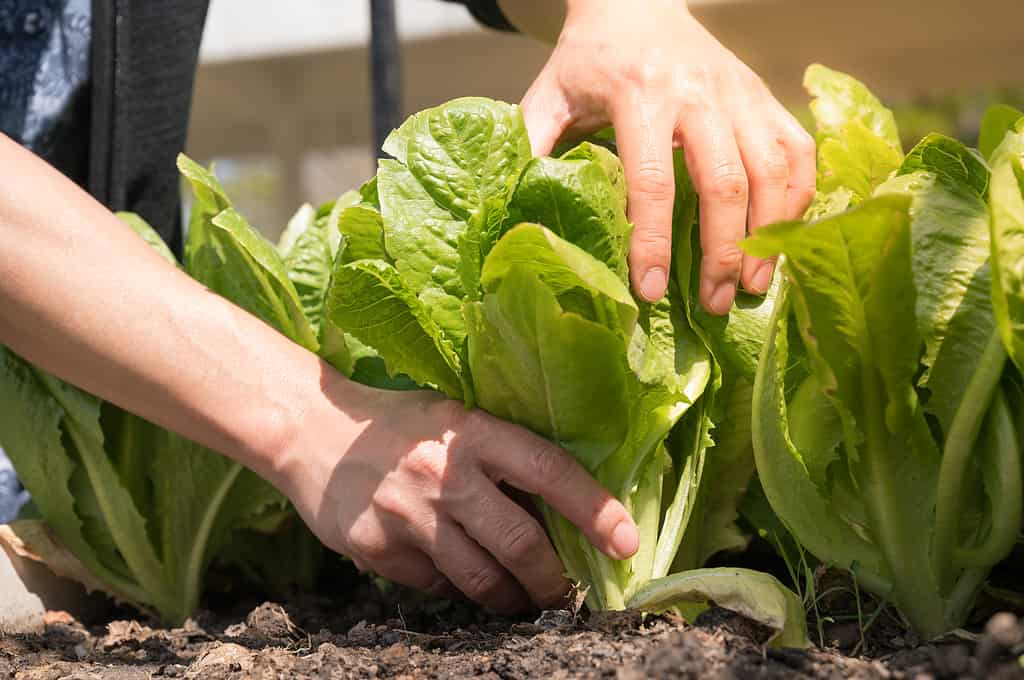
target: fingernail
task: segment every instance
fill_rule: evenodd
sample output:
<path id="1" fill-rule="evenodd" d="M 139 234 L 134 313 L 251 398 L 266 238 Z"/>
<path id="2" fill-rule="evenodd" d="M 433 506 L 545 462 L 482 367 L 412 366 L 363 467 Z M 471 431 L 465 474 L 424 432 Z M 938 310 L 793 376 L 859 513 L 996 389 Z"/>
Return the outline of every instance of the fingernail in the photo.
<path id="1" fill-rule="evenodd" d="M 613 531 L 611 548 L 616 559 L 625 559 L 636 553 L 639 547 L 639 534 L 634 524 L 623 519 L 616 527 Z"/>
<path id="2" fill-rule="evenodd" d="M 640 285 L 640 292 L 643 298 L 650 302 L 654 302 L 660 299 L 664 295 L 667 285 L 667 271 L 662 267 L 656 266 L 651 268 L 643 275 Z"/>
<path id="3" fill-rule="evenodd" d="M 736 284 L 730 281 L 718 285 L 713 291 L 709 300 L 708 311 L 713 314 L 718 315 L 724 315 L 728 313 L 735 297 L 736 289 Z"/>
<path id="4" fill-rule="evenodd" d="M 757 269 L 752 279 L 752 292 L 760 294 L 767 292 L 771 283 L 771 279 L 774 268 L 774 264 L 769 261 L 764 261 Z"/>

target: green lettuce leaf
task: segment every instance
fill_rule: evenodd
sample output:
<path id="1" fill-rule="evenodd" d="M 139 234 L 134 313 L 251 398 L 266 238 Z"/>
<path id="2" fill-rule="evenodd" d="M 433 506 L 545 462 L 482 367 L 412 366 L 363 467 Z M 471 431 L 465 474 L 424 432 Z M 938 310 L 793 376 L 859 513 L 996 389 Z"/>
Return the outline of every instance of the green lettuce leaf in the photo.
<path id="1" fill-rule="evenodd" d="M 390 375 L 405 374 L 420 384 L 433 386 L 453 398 L 464 398 L 461 377 L 461 361 L 456 350 L 423 303 L 407 285 L 396 268 L 388 263 L 377 260 L 360 260 L 349 264 L 339 263 L 334 269 L 332 283 L 325 304 L 325 315 L 336 326 L 375 350 L 384 358 Z"/>
<path id="2" fill-rule="evenodd" d="M 117 596 L 126 600 L 153 604 L 150 595 L 131 576 L 123 558 L 117 555 L 109 539 L 98 545 L 88 539 L 92 529 L 86 527 L 79 509 L 83 499 L 72 494 L 72 477 L 81 473 L 81 458 L 69 455 L 72 444 L 68 439 L 72 428 L 91 430 L 94 440 L 89 444 L 95 447 L 95 432 L 99 424 L 99 402 L 83 395 L 80 399 L 67 401 L 73 412 L 59 402 L 37 370 L 5 347 L 0 346 L 0 445 L 11 459 L 22 482 L 32 495 L 35 506 L 64 544 Z M 142 561 L 152 566 L 155 556 L 144 556 Z"/>
<path id="3" fill-rule="evenodd" d="M 415 114 L 385 140 L 384 150 L 395 157 L 411 174 L 425 195 L 451 220 L 465 224 L 456 237 L 462 265 L 460 272 L 463 291 L 473 299 L 477 298 L 476 279 L 482 260 L 495 240 L 506 217 L 508 199 L 523 168 L 533 155 L 521 113 L 517 106 L 477 97 L 464 97 Z M 386 220 L 390 222 L 387 204 L 381 192 L 381 203 Z M 410 197 L 419 204 L 414 210 L 426 210 L 414 191 Z M 397 261 L 401 259 L 388 242 L 388 249 Z M 378 191 L 383 192 L 382 177 L 378 173 Z M 406 188 L 413 190 L 412 182 Z"/>
<path id="4" fill-rule="evenodd" d="M 512 267 L 494 293 L 486 294 L 482 302 L 468 304 L 465 310 L 470 321 L 469 360 L 477 400 L 482 408 L 504 419 L 520 423 L 564 446 L 592 472 L 623 444 L 629 430 L 625 349 L 618 335 L 601 324 L 572 313 L 563 312 L 554 293 L 532 273 L 520 267 Z"/>
<path id="5" fill-rule="evenodd" d="M 383 218 L 379 210 L 363 205 L 356 205 L 343 209 L 338 215 L 336 228 L 345 241 L 345 248 L 341 255 L 343 264 L 362 259 L 376 259 L 389 261 L 390 257 L 384 248 Z"/>
<path id="6" fill-rule="evenodd" d="M 293 215 L 280 235 L 277 246 L 277 251 L 282 258 L 286 258 L 294 248 L 299 237 L 315 225 L 318 211 L 309 204 L 303 204 Z"/>
<path id="7" fill-rule="evenodd" d="M 810 104 L 817 125 L 818 159 L 818 191 L 826 194 L 842 189 L 850 191 L 855 203 L 869 199 L 874 188 L 899 167 L 903 157 L 894 116 L 865 86 L 854 78 L 819 65 L 812 65 L 805 71 L 804 86 L 815 99 Z"/>
<path id="8" fill-rule="evenodd" d="M 480 276 L 483 289 L 490 293 L 498 288 L 512 269 L 519 268 L 530 272 L 539 278 L 559 299 L 560 304 L 619 332 L 627 339 L 632 333 L 638 317 L 637 305 L 625 284 L 617 277 L 611 269 L 576 245 L 559 237 L 547 228 L 531 224 L 520 224 L 500 239 L 485 262 Z"/>
<path id="9" fill-rule="evenodd" d="M 853 570 L 862 581 L 873 583 L 883 590 L 889 585 L 889 569 L 882 554 L 864 533 L 863 527 L 854 525 L 834 510 L 831 489 L 825 484 L 824 473 L 828 460 L 816 465 L 822 472 L 811 476 L 816 466 L 809 459 L 825 455 L 837 456 L 836 446 L 843 437 L 842 425 L 831 403 L 817 385 L 799 401 L 793 398 L 794 408 L 790 408 L 787 397 L 796 386 L 792 385 L 796 362 L 805 359 L 796 356 L 801 348 L 791 346 L 791 292 L 788 284 L 780 290 L 755 382 L 752 406 L 752 433 L 757 470 L 764 493 L 783 524 L 794 537 L 814 555 L 841 568 Z M 792 434 L 793 417 L 810 410 L 803 406 L 809 398 L 826 404 L 818 411 L 827 414 L 831 411 L 836 415 L 823 421 L 820 434 L 814 429 Z M 813 449 L 820 441 L 823 445 L 818 450 Z M 813 423 L 813 417 L 808 417 L 804 422 Z"/>
<path id="10" fill-rule="evenodd" d="M 1024 125 L 1024 112 L 1006 105 L 995 105 L 986 110 L 980 128 L 978 144 L 978 149 L 984 158 L 991 161 L 996 150 L 1003 141 L 1007 134 L 1015 130 L 1021 132 Z"/>
<path id="11" fill-rule="evenodd" d="M 776 274 L 766 294 L 762 296 L 752 295 L 739 290 L 729 314 L 723 316 L 711 315 L 699 306 L 694 312 L 694 320 L 708 335 L 716 356 L 727 370 L 750 381 L 754 378 L 765 338 L 769 335 L 769 328 L 775 301 L 782 278 Z"/>
<path id="12" fill-rule="evenodd" d="M 955 185 L 968 188 L 981 198 L 986 196 L 989 179 L 989 170 L 984 158 L 977 151 L 968 148 L 958 141 L 947 136 L 933 133 L 925 137 L 908 153 L 897 173 L 903 175 L 919 171 L 929 171 Z"/>
<path id="13" fill-rule="evenodd" d="M 992 176 L 989 199 L 992 251 L 992 304 L 1000 335 L 1010 357 L 1019 370 L 1024 371 L 1024 276 L 1020 264 L 1024 259 L 1024 132 L 1008 134 L 992 156 Z"/>
<path id="14" fill-rule="evenodd" d="M 859 420 L 865 371 L 877 370 L 886 392 L 886 419 L 889 423 L 906 422 L 916 410 L 917 402 L 912 380 L 917 370 L 920 342 L 915 320 L 916 290 L 911 263 L 909 199 L 900 195 L 875 198 L 860 208 L 814 224 L 785 223 L 762 229 L 744 243 L 747 251 L 761 258 L 786 253 L 785 268 L 795 290 L 802 334 L 822 387 L 831 397 L 844 418 L 845 437 L 849 455 L 854 455 L 861 441 Z M 896 336 L 902 340 L 896 347 L 889 341 Z"/>
<path id="15" fill-rule="evenodd" d="M 989 239 L 988 208 L 965 178 L 953 179 L 929 170 L 921 170 L 891 179 L 877 189 L 877 195 L 904 195 L 912 198 L 910 206 L 917 327 L 925 346 L 919 385 L 928 391 L 927 411 L 936 416 L 943 432 L 947 431 L 963 397 L 962 388 L 973 374 L 994 327 L 990 297 Z M 978 178 L 988 185 L 988 172 Z"/>
<path id="16" fill-rule="evenodd" d="M 793 440 L 778 442 L 779 425 L 767 421 L 779 418 L 780 404 L 755 406 L 755 437 L 759 471 L 768 497 L 799 539 L 827 561 L 867 552 L 858 577 L 870 590 L 886 593 L 917 630 L 934 635 L 956 624 L 950 614 L 945 580 L 931 570 L 908 567 L 932 562 L 933 516 L 919 509 L 932 507 L 938 497 L 940 456 L 917 400 L 916 383 L 922 340 L 918 329 L 910 196 L 888 195 L 871 199 L 858 208 L 809 225 L 785 224 L 764 228 L 747 241 L 748 251 L 761 256 L 783 253 L 796 316 L 818 389 L 828 397 L 842 422 L 844 468 L 837 469 L 834 480 L 821 474 L 836 441 L 824 431 L 829 418 L 802 421 L 804 444 L 827 450 L 812 455 L 803 472 L 816 490 L 813 495 L 799 489 L 807 483 L 790 479 L 779 489 L 780 476 L 769 466 L 786 459 L 781 447 L 796 449 L 798 421 L 789 416 Z M 831 505 L 820 509 L 838 522 L 815 516 L 816 527 L 809 527 L 791 514 L 821 505 L 819 497 Z M 759 373 L 758 401 L 766 399 L 771 389 L 779 400 L 779 387 L 766 384 L 766 377 L 780 369 L 768 366 Z M 806 507 L 798 511 L 780 496 L 796 497 L 802 492 Z M 850 530 L 855 528 L 875 547 L 865 551 Z M 792 399 L 789 413 L 808 409 L 802 400 Z"/>
<path id="17" fill-rule="evenodd" d="M 164 622 L 178 625 L 198 607 L 203 578 L 211 561 L 234 531 L 271 506 L 282 507 L 285 499 L 257 475 L 211 451 L 112 406 L 29 365 L 7 349 L 0 347 L 0 442 L 10 456 L 43 518 L 63 543 L 115 597 L 159 613 Z"/>
<path id="18" fill-rule="evenodd" d="M 384 233 L 385 250 L 394 261 L 396 268 L 408 286 L 417 294 L 427 287 L 434 287 L 460 298 L 467 293 L 460 272 L 460 240 L 467 228 L 466 222 L 437 204 L 408 168 L 395 161 L 381 160 L 377 174 L 382 218 L 387 227 Z"/>
<path id="19" fill-rule="evenodd" d="M 733 568 L 699 569 L 678 573 L 650 582 L 630 599 L 629 607 L 646 611 L 661 612 L 686 603 L 712 601 L 719 606 L 741 614 L 768 627 L 773 631 L 771 646 L 805 648 L 809 646 L 802 602 L 795 594 L 770 575 L 752 570 Z"/>
<path id="20" fill-rule="evenodd" d="M 333 249 L 328 229 L 328 220 L 317 217 L 312 207 L 307 204 L 299 210 L 289 223 L 278 246 L 288 278 L 294 286 L 307 320 L 314 331 L 319 332 L 324 298 L 329 284 L 333 261 Z"/>
<path id="21" fill-rule="evenodd" d="M 534 158 L 525 168 L 509 205 L 508 223 L 514 225 L 527 221 L 542 224 L 562 238 L 578 246 L 612 269 L 622 281 L 628 281 L 627 254 L 632 228 L 625 215 L 626 197 L 622 166 L 618 159 L 606 149 L 585 142 L 559 158 Z"/>
<path id="22" fill-rule="evenodd" d="M 694 510 L 689 518 L 680 548 L 673 564 L 673 571 L 699 568 L 718 552 L 744 549 L 747 539 L 737 525 L 740 504 L 747 490 L 755 470 L 751 432 L 751 410 L 753 383 L 744 379 L 740 379 L 721 389 L 724 396 L 721 412 L 716 419 L 720 425 L 711 433 L 715 443 L 707 451 Z"/>
<path id="23" fill-rule="evenodd" d="M 316 332 L 306 315 L 302 302 L 277 251 L 238 213 L 230 207 L 230 203 L 213 174 L 181 154 L 178 160 L 179 169 L 192 184 L 195 198 L 185 250 L 185 269 L 188 274 L 222 296 L 258 317 L 298 344 L 314 352 L 318 349 Z"/>

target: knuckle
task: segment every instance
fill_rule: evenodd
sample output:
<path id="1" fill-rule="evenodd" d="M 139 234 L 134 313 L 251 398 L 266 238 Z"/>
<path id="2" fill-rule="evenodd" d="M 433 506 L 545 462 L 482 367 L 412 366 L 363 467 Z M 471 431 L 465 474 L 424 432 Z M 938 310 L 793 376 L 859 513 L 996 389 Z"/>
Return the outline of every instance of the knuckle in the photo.
<path id="1" fill-rule="evenodd" d="M 408 505 L 405 496 L 397 486 L 393 484 L 383 483 L 373 494 L 372 500 L 374 508 L 387 515 L 402 517 L 407 514 L 406 507 Z"/>
<path id="2" fill-rule="evenodd" d="M 540 528 L 534 524 L 521 523 L 507 531 L 499 549 L 499 561 L 506 564 L 518 565 L 527 563 L 536 556 L 546 540 Z"/>
<path id="3" fill-rule="evenodd" d="M 816 144 L 814 138 L 798 124 L 794 124 L 795 129 L 788 143 L 798 155 L 813 158 L 816 152 Z"/>
<path id="4" fill-rule="evenodd" d="M 709 180 L 706 190 L 710 199 L 720 202 L 729 204 L 746 203 L 749 190 L 749 184 L 747 176 L 743 168 L 735 164 L 729 164 L 718 167 Z"/>
<path id="5" fill-rule="evenodd" d="M 712 263 L 720 269 L 729 272 L 739 271 L 743 260 L 743 252 L 735 242 L 727 242 L 720 245 L 711 257 Z"/>
<path id="6" fill-rule="evenodd" d="M 785 187 L 789 178 L 789 168 L 787 159 L 782 153 L 770 153 L 765 155 L 761 162 L 756 166 L 754 174 L 758 183 L 772 187 Z"/>
<path id="7" fill-rule="evenodd" d="M 432 421 L 437 424 L 440 429 L 451 429 L 464 428 L 470 415 L 475 412 L 466 409 L 462 402 L 446 398 L 433 401 L 429 406 L 430 411 L 429 415 Z"/>
<path id="8" fill-rule="evenodd" d="M 361 565 L 360 569 L 372 569 L 373 565 L 385 559 L 390 552 L 385 540 L 375 532 L 357 524 L 350 532 L 347 542 L 349 555 Z"/>
<path id="9" fill-rule="evenodd" d="M 659 48 L 651 48 L 643 50 L 622 67 L 622 78 L 626 83 L 644 91 L 659 90 L 667 86 L 671 82 L 672 72 L 663 65 L 670 62 Z"/>
<path id="10" fill-rule="evenodd" d="M 486 599 L 498 591 L 504 579 L 503 574 L 493 567 L 489 566 L 484 566 L 470 570 L 466 575 L 462 591 L 471 599 L 478 600 Z"/>
<path id="11" fill-rule="evenodd" d="M 470 411 L 466 411 L 461 404 L 455 404 L 464 412 L 458 416 L 461 418 L 462 428 L 468 436 L 480 436 L 484 433 L 491 433 L 496 419 L 480 409 L 474 409 Z"/>
<path id="12" fill-rule="evenodd" d="M 707 101 L 709 92 L 718 93 L 720 86 L 716 69 L 708 63 L 696 63 L 682 69 L 678 72 L 678 76 L 673 83 L 676 89 L 682 97 L 696 103 Z"/>
<path id="13" fill-rule="evenodd" d="M 447 478 L 447 463 L 445 450 L 441 446 L 420 445 L 406 456 L 403 467 L 418 480 L 434 483 L 439 483 Z"/>
<path id="14" fill-rule="evenodd" d="M 547 446 L 540 445 L 534 447 L 530 453 L 530 469 L 532 469 L 537 481 L 545 488 L 556 488 L 564 486 L 570 479 L 573 473 L 572 462 L 567 457 Z"/>
<path id="15" fill-rule="evenodd" d="M 671 248 L 671 236 L 662 229 L 650 228 L 638 228 L 633 234 L 634 249 L 646 255 L 659 255 L 663 253 L 668 254 Z"/>
<path id="16" fill-rule="evenodd" d="M 651 161 L 644 161 L 633 172 L 631 188 L 635 196 L 649 202 L 653 201 L 660 202 L 672 202 L 674 195 L 674 179 L 661 162 Z"/>

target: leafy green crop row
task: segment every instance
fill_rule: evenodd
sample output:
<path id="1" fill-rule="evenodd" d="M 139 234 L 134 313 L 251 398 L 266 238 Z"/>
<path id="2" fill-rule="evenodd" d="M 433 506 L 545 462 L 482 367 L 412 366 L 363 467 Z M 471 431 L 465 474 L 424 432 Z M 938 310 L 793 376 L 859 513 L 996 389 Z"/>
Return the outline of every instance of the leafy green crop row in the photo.
<path id="1" fill-rule="evenodd" d="M 414 115 L 388 138 L 375 178 L 326 207 L 299 209 L 275 247 L 260 236 L 233 207 L 212 173 L 182 156 L 178 165 L 196 193 L 184 258 L 184 271 L 358 381 L 384 389 L 432 389 L 538 432 L 564 447 L 630 509 L 641 531 L 641 550 L 631 559 L 615 562 L 594 549 L 572 525 L 542 503 L 544 520 L 569 577 L 584 585 L 592 608 L 698 611 L 709 599 L 770 625 L 777 644 L 806 644 L 802 602 L 771 576 L 743 569 L 704 567 L 712 556 L 747 545 L 737 514 L 755 474 L 781 524 L 817 559 L 852 571 L 866 589 L 895 604 L 918 631 L 930 635 L 961 625 L 990 569 L 1009 552 L 1021 528 L 1021 442 L 1024 301 L 1017 253 L 1024 250 L 1024 125 L 1010 108 L 992 110 L 976 152 L 947 137 L 931 135 L 904 157 L 892 116 L 857 80 L 814 66 L 806 76 L 819 132 L 819 193 L 804 221 L 765 227 L 743 245 L 758 256 L 782 255 L 780 273 L 763 299 L 741 293 L 729 317 L 709 317 L 696 302 L 699 254 L 697 198 L 677 152 L 672 283 L 666 298 L 652 305 L 629 291 L 626 265 L 630 235 L 623 170 L 607 135 L 552 157 L 532 158 L 519 107 L 479 98 L 459 99 Z M 196 606 L 205 569 L 216 555 L 239 548 L 238 531 L 273 530 L 288 514 L 283 499 L 244 468 L 66 385 L 0 348 L 0 437 L 44 516 L 60 539 L 113 593 L 180 621 Z M 165 522 L 183 493 L 194 499 L 194 517 Z M 124 219 L 173 261 L 158 237 L 135 217 Z"/>
<path id="2" fill-rule="evenodd" d="M 891 114 L 856 80 L 813 66 L 806 75 L 818 128 L 820 192 L 807 221 L 774 225 L 758 231 L 744 246 L 761 257 L 782 254 L 784 276 L 758 370 L 753 408 L 754 443 L 760 480 L 775 511 L 802 545 L 823 561 L 851 569 L 864 588 L 895 604 L 918 633 L 933 636 L 963 624 L 991 568 L 1009 554 L 1020 533 L 1022 507 L 1020 365 L 1006 361 L 1020 359 L 1022 274 L 1024 115 L 1001 106 L 988 113 L 977 152 L 950 138 L 931 134 L 903 156 Z"/>

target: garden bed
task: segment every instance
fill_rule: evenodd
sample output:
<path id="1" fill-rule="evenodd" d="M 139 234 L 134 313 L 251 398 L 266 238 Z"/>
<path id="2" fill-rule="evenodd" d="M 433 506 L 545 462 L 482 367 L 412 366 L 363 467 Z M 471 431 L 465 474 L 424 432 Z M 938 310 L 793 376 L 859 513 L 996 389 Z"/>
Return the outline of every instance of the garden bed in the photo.
<path id="1" fill-rule="evenodd" d="M 863 678 L 1024 677 L 1019 660 L 1024 628 L 1012 615 L 997 615 L 978 636 L 950 636 L 937 643 L 919 645 L 883 616 L 862 640 L 858 623 L 824 624 L 826 647 L 803 650 L 766 648 L 767 630 L 723 609 L 710 609 L 691 626 L 672 616 L 642 618 L 634 613 L 572 614 L 568 611 L 545 612 L 512 619 L 497 617 L 464 603 L 427 602 L 406 591 L 381 592 L 370 582 L 346 584 L 335 597 L 306 595 L 274 603 L 245 598 L 246 603 L 207 608 L 180 628 L 167 629 L 124 610 L 107 612 L 107 619 L 82 623 L 64 612 L 49 612 L 43 634 L 0 637 L 0 679 L 34 680 L 175 677 L 214 680 L 222 678 L 538 678 L 733 678 Z"/>

